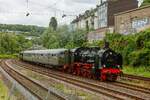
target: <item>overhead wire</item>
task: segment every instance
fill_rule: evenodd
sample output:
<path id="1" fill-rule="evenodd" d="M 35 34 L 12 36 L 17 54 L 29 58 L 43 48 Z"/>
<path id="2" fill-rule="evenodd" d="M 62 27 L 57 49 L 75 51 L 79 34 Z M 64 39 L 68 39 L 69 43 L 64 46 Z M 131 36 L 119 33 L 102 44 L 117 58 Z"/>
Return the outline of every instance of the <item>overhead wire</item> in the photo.
<path id="1" fill-rule="evenodd" d="M 64 10 L 57 8 L 53 7 L 56 5 L 61 1 L 63 0 L 57 0 L 56 2 L 47 7 L 44 6 L 47 6 L 36 2 L 30 1 L 30 3 L 34 4 L 39 6 L 39 4 L 41 8 L 42 7 L 44 9 L 50 9 L 54 10 L 58 12 L 65 13 L 71 13 L 69 14 L 74 13 L 76 13 L 76 11 L 70 11 Z"/>
<path id="2" fill-rule="evenodd" d="M 30 0 L 26 0 L 26 6 L 27 12 L 21 11 L 23 12 L 13 12 L 9 11 L 5 12 L 1 12 L 1 13 L 6 14 L 21 14 L 19 15 L 23 14 L 27 14 L 25 15 L 28 16 L 31 14 L 34 15 L 45 15 L 50 16 L 53 14 L 49 12 L 43 12 L 45 13 L 40 12 L 30 11 L 30 14 L 29 12 L 29 1 L 31 4 L 30 5 L 40 5 L 40 7 L 43 7 L 45 9 L 52 9 L 50 10 L 55 11 L 55 14 L 57 10 L 57 14 L 58 12 L 61 17 L 59 18 L 63 17 L 61 16 L 65 14 L 68 15 L 77 15 L 77 12 L 74 11 L 74 12 L 69 11 L 60 9 L 55 7 L 60 1 L 61 0 L 58 0 L 54 3 L 47 7 L 44 7 L 47 5 L 43 5 L 37 2 L 33 2 L 32 0 L 28 1 Z"/>
<path id="3" fill-rule="evenodd" d="M 54 7 L 54 5 L 55 5 L 59 2 L 61 1 L 59 0 L 58 0 L 54 3 L 47 7 L 44 7 L 47 5 L 43 5 L 36 2 L 34 2 L 31 0 L 30 1 L 31 4 L 30 5 L 37 4 L 35 5 L 40 5 L 40 7 L 42 7 L 46 9 L 51 9 L 55 11 L 59 12 L 59 14 L 63 15 L 64 13 L 69 15 L 73 15 L 77 12 L 73 11 L 70 11 L 64 10 Z M 26 0 L 26 6 L 27 12 L 26 10 L 27 14 L 29 11 L 29 0 Z M 44 15 L 42 14 L 44 13 L 40 14 L 42 12 L 39 13 L 40 12 L 36 12 L 37 15 Z M 13 13 L 14 15 L 14 12 L 9 11 L 10 12 L 7 12 L 4 14 L 9 13 Z M 46 14 L 47 15 L 51 13 L 48 12 L 44 14 Z M 21 13 L 25 13 L 23 10 Z M 36 13 L 34 12 L 31 14 Z M 15 14 L 16 13 L 18 12 L 15 12 Z M 2 11 L 1 13 L 3 13 Z M 20 13 L 19 11 L 18 13 Z M 37 14 L 37 13 L 38 13 L 38 14 Z"/>

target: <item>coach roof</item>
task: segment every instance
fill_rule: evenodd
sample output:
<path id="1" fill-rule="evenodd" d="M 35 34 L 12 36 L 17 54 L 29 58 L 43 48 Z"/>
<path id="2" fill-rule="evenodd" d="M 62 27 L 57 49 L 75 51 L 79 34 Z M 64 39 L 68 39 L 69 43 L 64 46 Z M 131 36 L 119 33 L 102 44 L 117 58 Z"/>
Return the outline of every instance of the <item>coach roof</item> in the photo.
<path id="1" fill-rule="evenodd" d="M 67 49 L 48 49 L 46 50 L 29 50 L 21 52 L 21 53 L 28 54 L 59 54 L 59 53 L 67 51 Z"/>

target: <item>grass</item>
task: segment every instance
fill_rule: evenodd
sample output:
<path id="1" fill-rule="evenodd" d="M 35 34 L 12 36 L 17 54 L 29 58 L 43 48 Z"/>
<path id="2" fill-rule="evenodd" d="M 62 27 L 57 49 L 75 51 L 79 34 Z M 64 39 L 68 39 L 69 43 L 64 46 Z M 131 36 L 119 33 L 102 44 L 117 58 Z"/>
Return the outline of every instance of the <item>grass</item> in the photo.
<path id="1" fill-rule="evenodd" d="M 0 81 L 0 100 L 7 100 L 8 98 L 8 89 L 7 88 L 1 80 Z"/>
<path id="2" fill-rule="evenodd" d="M 0 59 L 6 59 L 13 58 L 17 58 L 17 54 L 0 54 Z"/>
<path id="3" fill-rule="evenodd" d="M 150 66 L 148 67 L 142 67 L 144 66 L 138 67 L 132 67 L 126 66 L 123 68 L 123 72 L 127 74 L 130 74 L 140 76 L 149 77 L 150 79 Z"/>

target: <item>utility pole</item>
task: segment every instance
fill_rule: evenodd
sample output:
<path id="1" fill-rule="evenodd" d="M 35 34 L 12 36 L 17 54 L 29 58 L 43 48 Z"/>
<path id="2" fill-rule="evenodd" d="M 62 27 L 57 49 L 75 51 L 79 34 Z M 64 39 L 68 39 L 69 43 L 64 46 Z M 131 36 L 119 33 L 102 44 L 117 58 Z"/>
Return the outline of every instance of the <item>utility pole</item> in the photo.
<path id="1" fill-rule="evenodd" d="M 55 9 L 54 12 L 54 17 L 56 18 L 57 15 L 55 14 L 57 13 Z M 54 5 L 55 7 L 57 3 L 55 3 Z"/>
<path id="2" fill-rule="evenodd" d="M 27 11 L 26 16 L 29 16 L 30 15 L 29 11 L 28 7 L 29 9 L 29 0 L 26 0 L 27 4 Z"/>

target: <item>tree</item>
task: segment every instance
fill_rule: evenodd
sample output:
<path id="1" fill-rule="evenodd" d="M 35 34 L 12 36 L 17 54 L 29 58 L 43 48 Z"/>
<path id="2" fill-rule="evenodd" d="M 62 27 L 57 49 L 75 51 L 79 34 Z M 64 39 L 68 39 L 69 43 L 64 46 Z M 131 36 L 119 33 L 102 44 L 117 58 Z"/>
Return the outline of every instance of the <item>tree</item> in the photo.
<path id="1" fill-rule="evenodd" d="M 52 31 L 51 28 L 48 28 L 44 33 L 41 38 L 43 46 L 50 49 L 53 48 L 73 48 L 83 46 L 86 41 L 86 31 L 84 30 L 77 30 L 73 32 L 69 31 L 69 27 L 65 25 L 58 27 L 57 31 Z"/>
<path id="2" fill-rule="evenodd" d="M 21 25 L 13 24 L 15 25 L 7 24 L 0 24 L 0 30 L 1 32 L 5 32 L 9 33 L 7 32 L 12 31 L 16 33 L 20 33 L 25 35 L 28 36 L 39 36 L 45 31 L 45 27 L 42 27 L 30 25 Z"/>
<path id="3" fill-rule="evenodd" d="M 150 5 L 150 0 L 144 0 L 141 6 L 143 6 Z"/>
<path id="4" fill-rule="evenodd" d="M 32 46 L 32 45 L 31 41 L 30 41 L 26 39 L 25 38 L 23 35 L 18 35 L 7 33 L 0 33 L 0 54 L 11 54 L 18 53 L 23 50 L 27 49 Z"/>
<path id="5" fill-rule="evenodd" d="M 52 31 L 56 31 L 57 29 L 57 21 L 55 17 L 51 17 L 50 21 L 49 26 L 50 27 L 54 30 Z"/>

